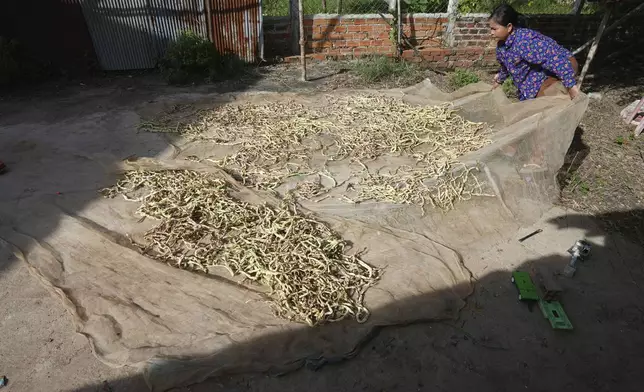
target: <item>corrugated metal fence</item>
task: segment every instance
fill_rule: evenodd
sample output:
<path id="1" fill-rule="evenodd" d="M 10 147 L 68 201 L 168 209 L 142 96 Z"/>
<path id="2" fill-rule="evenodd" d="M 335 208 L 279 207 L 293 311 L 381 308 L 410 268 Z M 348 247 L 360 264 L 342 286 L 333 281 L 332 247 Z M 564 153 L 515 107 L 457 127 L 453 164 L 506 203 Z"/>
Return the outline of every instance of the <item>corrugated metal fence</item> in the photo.
<path id="1" fill-rule="evenodd" d="M 261 56 L 261 11 L 260 0 L 81 0 L 82 8 L 101 68 L 105 70 L 120 70 L 143 69 L 155 67 L 170 43 L 183 31 L 190 30 L 205 38 L 210 38 L 221 52 L 238 56 L 245 61 L 256 62 Z"/>

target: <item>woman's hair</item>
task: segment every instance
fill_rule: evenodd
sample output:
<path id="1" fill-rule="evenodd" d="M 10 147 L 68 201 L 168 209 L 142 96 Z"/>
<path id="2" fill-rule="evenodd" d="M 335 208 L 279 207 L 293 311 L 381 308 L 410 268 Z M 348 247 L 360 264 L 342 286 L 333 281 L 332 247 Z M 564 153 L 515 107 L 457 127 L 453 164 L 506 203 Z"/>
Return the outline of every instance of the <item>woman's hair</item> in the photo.
<path id="1" fill-rule="evenodd" d="M 511 6 L 507 4 L 501 4 L 494 9 L 491 14 L 489 19 L 492 20 L 502 26 L 507 26 L 511 24 L 516 27 L 520 27 L 524 26 L 523 20 L 523 16 L 519 13 Z"/>

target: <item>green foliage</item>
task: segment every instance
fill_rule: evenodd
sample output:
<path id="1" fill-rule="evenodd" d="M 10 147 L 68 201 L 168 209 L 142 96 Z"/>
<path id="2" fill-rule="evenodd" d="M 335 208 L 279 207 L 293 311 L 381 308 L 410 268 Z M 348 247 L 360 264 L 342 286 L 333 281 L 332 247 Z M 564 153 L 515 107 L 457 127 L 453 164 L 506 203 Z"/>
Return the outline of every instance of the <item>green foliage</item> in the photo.
<path id="1" fill-rule="evenodd" d="M 323 2 L 319 0 L 303 0 L 303 7 L 306 15 L 325 13 L 355 14 L 376 13 L 389 13 L 387 3 L 383 0 L 329 0 L 325 2 L 327 8 L 323 8 Z M 572 6 L 572 0 L 504 0 L 513 6 L 520 12 L 530 14 L 546 13 L 553 14 L 568 14 Z M 402 7 L 403 13 L 435 13 L 447 11 L 448 0 L 403 0 Z M 459 11 L 463 13 L 488 13 L 496 6 L 500 4 L 503 0 L 459 0 Z M 264 16 L 289 16 L 289 2 L 285 0 L 263 0 L 262 7 Z M 586 3 L 582 13 L 594 13 L 600 8 L 598 3 Z M 625 5 L 629 7 L 633 7 L 629 4 Z"/>
<path id="2" fill-rule="evenodd" d="M 572 1 L 554 0 L 464 0 L 459 1 L 459 11 L 462 13 L 490 13 L 494 8 L 502 3 L 508 4 L 514 7 L 518 12 L 526 14 L 568 14 L 572 8 Z M 591 3 L 585 5 L 583 13 L 591 13 L 597 10 L 597 3 Z"/>
<path id="3" fill-rule="evenodd" d="M 384 1 L 380 0 L 352 0 L 346 1 L 342 2 L 344 6 L 342 12 L 348 14 L 380 13 L 385 14 L 389 12 L 388 7 L 388 3 Z M 332 8 L 327 12 L 333 12 L 338 9 L 336 5 L 336 8 Z M 327 7 L 328 9 L 328 2 Z"/>
<path id="4" fill-rule="evenodd" d="M 456 69 L 450 76 L 450 81 L 452 85 L 456 88 L 460 88 L 480 81 L 480 78 L 476 74 L 471 71 L 462 69 Z"/>
<path id="5" fill-rule="evenodd" d="M 483 12 L 488 13 L 492 11 L 492 9 L 502 2 L 498 0 L 461 0 L 459 3 L 459 11 L 462 13 L 479 13 Z"/>
<path id="6" fill-rule="evenodd" d="M 422 80 L 423 74 L 421 67 L 416 64 L 387 57 L 381 56 L 375 56 L 355 60 L 350 64 L 352 73 L 358 75 L 364 82 L 373 83 L 395 78 L 403 79 L 411 84 Z"/>
<path id="7" fill-rule="evenodd" d="M 511 97 L 516 97 L 518 96 L 518 92 L 516 87 L 513 81 L 509 76 L 504 82 L 502 85 L 502 89 L 506 96 Z"/>
<path id="8" fill-rule="evenodd" d="M 418 13 L 425 13 L 446 12 L 449 0 L 408 0 L 402 4 L 403 12 Z"/>
<path id="9" fill-rule="evenodd" d="M 515 5 L 516 11 L 527 14 L 565 14 L 570 13 L 573 4 L 558 0 L 529 0 L 527 1 L 522 1 Z"/>
<path id="10" fill-rule="evenodd" d="M 161 70 L 169 83 L 176 84 L 183 84 L 193 82 L 200 82 L 211 81 L 232 76 L 241 69 L 242 62 L 231 57 L 222 56 L 210 41 L 190 31 L 184 31 L 176 41 L 170 44 L 165 56 L 160 64 Z"/>
<path id="11" fill-rule="evenodd" d="M 591 188 L 587 181 L 583 178 L 577 173 L 573 173 L 570 177 L 569 181 L 568 186 L 571 192 L 577 192 L 583 195 L 587 195 L 591 190 Z"/>

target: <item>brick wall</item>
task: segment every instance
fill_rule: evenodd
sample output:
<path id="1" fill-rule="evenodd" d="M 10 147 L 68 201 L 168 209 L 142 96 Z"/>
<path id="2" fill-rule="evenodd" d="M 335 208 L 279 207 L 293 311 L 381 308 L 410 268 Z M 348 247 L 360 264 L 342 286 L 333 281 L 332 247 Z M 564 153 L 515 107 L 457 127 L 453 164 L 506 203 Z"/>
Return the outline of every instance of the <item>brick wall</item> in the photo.
<path id="1" fill-rule="evenodd" d="M 394 47 L 389 37 L 390 28 L 386 21 L 379 17 L 341 17 L 318 17 L 308 18 L 304 20 L 307 52 L 314 54 L 318 58 L 323 58 L 327 56 L 359 56 L 367 54 L 393 54 Z"/>
<path id="2" fill-rule="evenodd" d="M 453 33 L 454 46 L 446 49 L 443 38 L 447 27 L 447 14 L 416 14 L 403 17 L 403 31 L 417 50 L 405 50 L 403 57 L 413 61 L 427 61 L 441 68 L 463 68 L 473 66 L 484 67 L 496 65 L 495 52 L 495 44 L 490 38 L 487 20 L 489 16 L 482 14 L 462 15 L 456 23 Z M 305 16 L 306 51 L 311 58 L 321 60 L 329 58 L 348 57 L 357 57 L 370 54 L 395 55 L 395 46 L 390 37 L 391 16 L 385 21 L 380 15 L 349 15 L 345 16 L 323 15 Z M 567 29 L 571 22 L 571 15 L 532 15 L 528 20 L 528 27 L 538 30 L 569 47 L 577 47 L 594 37 L 599 23 L 598 16 L 582 16 L 570 40 L 566 39 Z M 265 18 L 264 25 L 265 52 L 267 57 L 276 56 L 288 57 L 293 55 L 291 40 L 290 22 L 288 18 Z"/>
<path id="3" fill-rule="evenodd" d="M 487 16 L 465 16 L 458 19 L 454 29 L 454 42 L 456 47 L 475 47 L 486 48 L 494 45 L 490 38 L 490 31 Z"/>

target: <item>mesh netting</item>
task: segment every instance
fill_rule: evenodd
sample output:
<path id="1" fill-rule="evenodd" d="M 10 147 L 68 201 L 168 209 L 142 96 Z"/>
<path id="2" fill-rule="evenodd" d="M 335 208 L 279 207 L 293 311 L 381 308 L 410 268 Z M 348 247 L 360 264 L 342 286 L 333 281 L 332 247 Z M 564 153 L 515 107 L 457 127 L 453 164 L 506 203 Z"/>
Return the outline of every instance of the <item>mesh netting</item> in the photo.
<path id="1" fill-rule="evenodd" d="M 485 143 L 460 151 L 440 178 L 457 178 L 465 172 L 481 190 L 456 199 L 448 208 L 383 200 L 354 200 L 352 192 L 359 192 L 364 172 L 396 174 L 396 168 L 417 165 L 418 155 L 385 154 L 357 164 L 349 152 L 347 157 L 328 149 L 335 159 L 307 162 L 310 168 L 324 167 L 324 199 L 299 196 L 298 215 L 297 221 L 324 233 L 334 252 L 314 254 L 350 262 L 348 283 L 365 276 L 373 278 L 369 269 L 383 272 L 357 290 L 358 301 L 349 302 L 345 313 L 329 310 L 336 322 L 314 327 L 284 319 L 270 309 L 275 287 L 268 288 L 218 268 L 199 274 L 161 263 L 153 258 L 179 264 L 195 260 L 162 247 L 155 248 L 167 258 L 144 251 L 160 222 L 173 211 L 167 204 L 172 192 L 180 194 L 182 221 L 179 230 L 217 235 L 216 224 L 239 227 L 220 216 L 207 227 L 195 227 L 185 218 L 217 214 L 213 209 L 194 215 L 188 205 L 193 199 L 230 198 L 242 213 L 230 216 L 248 216 L 258 221 L 267 214 L 277 214 L 282 228 L 287 228 L 293 214 L 276 208 L 282 199 L 310 179 L 307 175 L 287 177 L 274 187 L 254 189 L 221 169 L 222 159 L 234 153 L 234 140 L 222 139 L 221 130 L 207 128 L 173 140 L 177 152 L 162 159 L 132 159 L 119 166 L 118 172 L 190 171 L 185 181 L 204 173 L 211 179 L 187 193 L 162 188 L 159 195 L 93 199 L 81 209 L 74 209 L 75 198 L 87 197 L 87 190 L 72 191 L 80 178 L 94 181 L 100 156 L 89 153 L 97 144 L 84 145 L 82 166 L 72 159 L 56 150 L 49 166 L 76 173 L 52 184 L 65 195 L 53 203 L 34 198 L 0 209 L 0 246 L 10 246 L 54 294 L 58 295 L 73 316 L 77 330 L 87 336 L 98 358 L 113 366 L 142 366 L 153 391 L 194 383 L 208 377 L 241 372 L 285 372 L 306 365 L 317 366 L 347 358 L 380 326 L 405 324 L 420 320 L 456 318 L 472 288 L 466 265 L 469 258 L 514 234 L 518 226 L 531 223 L 550 207 L 559 190 L 555 178 L 588 102 L 584 95 L 573 101 L 553 88 L 553 96 L 512 104 L 501 92 L 479 83 L 448 95 L 426 82 L 405 90 L 361 92 L 339 91 L 333 94 L 247 94 L 234 97 L 237 107 L 295 100 L 305 110 L 317 110 L 369 93 L 418 109 L 449 106 L 463 121 L 448 117 L 457 130 L 465 123 L 485 123 Z M 7 193 L 25 189 L 31 178 L 14 173 Z M 247 259 L 230 247 L 233 268 L 243 269 Z M 206 248 L 209 242 L 200 237 L 183 245 Z M 358 305 L 369 309 L 369 317 L 345 317 L 362 312 Z M 250 129 L 240 129 L 230 134 L 237 139 Z M 251 242 L 262 240 L 245 234 L 240 237 Z M 119 140 L 105 140 L 98 151 Z M 86 129 L 96 126 L 95 118 L 89 118 Z M 427 178 L 427 186 L 433 187 L 437 178 Z M 267 285 L 266 273 L 256 280 Z M 286 242 L 286 246 L 297 249 L 297 242 Z M 151 216 L 143 221 L 137 210 Z M 39 177 L 39 185 L 46 186 L 47 180 Z M 414 300 L 420 294 L 426 295 L 424 301 Z M 293 157 L 295 163 L 302 165 L 301 157 Z M 167 242 L 169 236 L 153 237 Z M 142 133 L 135 137 L 144 145 Z M 426 110 L 436 116 L 443 112 Z M 279 230 L 270 235 L 284 236 Z M 446 139 L 433 138 L 446 145 Z M 208 194 L 206 184 L 215 190 Z"/>

